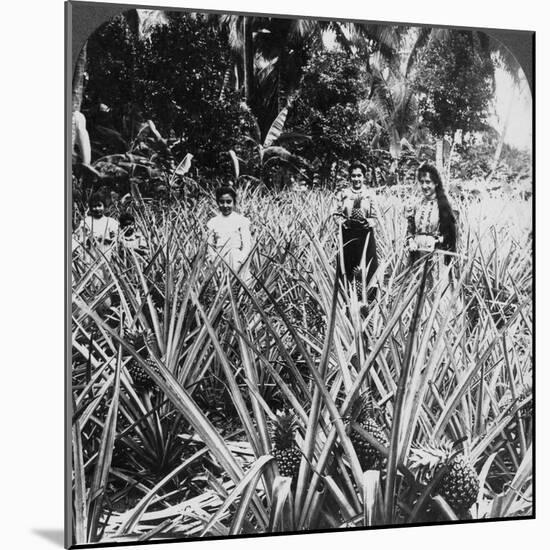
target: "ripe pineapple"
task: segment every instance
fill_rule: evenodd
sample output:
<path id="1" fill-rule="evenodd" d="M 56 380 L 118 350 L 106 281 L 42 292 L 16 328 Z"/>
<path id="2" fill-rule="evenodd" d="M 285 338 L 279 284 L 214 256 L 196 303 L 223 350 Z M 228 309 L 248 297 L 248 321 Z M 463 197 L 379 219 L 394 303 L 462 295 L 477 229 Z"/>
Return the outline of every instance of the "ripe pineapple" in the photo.
<path id="1" fill-rule="evenodd" d="M 137 391 L 144 391 L 152 389 L 155 387 L 155 383 L 141 366 L 135 359 L 131 359 L 127 365 L 128 371 L 134 383 L 134 386 Z M 147 364 L 153 368 L 156 372 L 160 372 L 154 360 L 150 358 L 146 359 Z"/>
<path id="2" fill-rule="evenodd" d="M 382 445 L 386 447 L 389 445 L 389 440 L 382 428 L 377 422 L 374 417 L 374 408 L 373 401 L 367 391 L 356 403 L 352 410 L 351 421 L 355 418 L 358 424 L 366 431 L 370 434 Z M 356 452 L 361 466 L 363 470 L 382 469 L 386 459 L 377 449 L 363 438 L 357 431 L 353 430 L 350 437 L 351 441 L 354 446 Z"/>
<path id="3" fill-rule="evenodd" d="M 280 474 L 287 477 L 295 478 L 297 477 L 302 455 L 297 445 L 294 440 L 294 436 L 297 425 L 296 415 L 288 411 L 282 412 L 277 412 L 277 420 L 273 423 L 272 434 L 274 444 L 274 448 L 272 453 L 277 462 Z"/>
<path id="4" fill-rule="evenodd" d="M 363 211 L 361 205 L 361 196 L 359 196 L 354 199 L 354 201 L 350 215 L 350 220 L 360 223 L 364 223 L 365 219 Z"/>
<path id="5" fill-rule="evenodd" d="M 418 471 L 423 481 L 430 482 L 445 465 L 447 469 L 433 490 L 444 498 L 461 519 L 466 516 L 469 509 L 477 499 L 480 486 L 479 478 L 473 466 L 464 453 L 456 453 L 451 442 L 444 441 L 437 446 L 428 445 L 426 448 L 413 450 L 413 459 L 411 465 L 411 470 Z"/>

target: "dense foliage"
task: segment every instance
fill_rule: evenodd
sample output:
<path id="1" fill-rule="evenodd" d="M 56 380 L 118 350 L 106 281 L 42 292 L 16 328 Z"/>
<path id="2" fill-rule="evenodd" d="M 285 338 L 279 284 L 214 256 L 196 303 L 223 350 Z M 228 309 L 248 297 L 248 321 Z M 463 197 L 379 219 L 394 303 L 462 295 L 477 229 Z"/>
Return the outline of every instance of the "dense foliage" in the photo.
<path id="1" fill-rule="evenodd" d="M 435 142 L 459 129 L 476 136 L 476 143 L 459 144 L 455 148 L 449 174 L 452 179 L 483 178 L 503 174 L 513 181 L 530 161 L 509 148 L 504 148 L 497 173 L 492 169 L 497 141 L 488 131 L 487 120 L 493 95 L 493 60 L 481 46 L 478 33 L 463 31 L 435 35 L 418 51 L 410 78 L 397 70 L 395 62 L 404 32 L 393 34 L 391 43 L 376 29 L 361 28 L 345 37 L 340 24 L 273 18 L 250 18 L 253 31 L 254 93 L 247 105 L 244 99 L 242 65 L 244 43 L 241 18 L 169 12 L 165 25 L 152 26 L 145 37 L 130 25 L 128 15 L 116 17 L 96 31 L 88 40 L 88 79 L 83 107 L 92 141 L 94 161 L 115 153 L 141 155 L 141 159 L 125 159 L 126 167 L 103 164 L 97 168 L 111 180 L 101 182 L 127 192 L 133 180 L 146 195 L 159 187 L 151 184 L 151 175 L 160 182 L 159 170 L 170 171 L 189 154 L 194 155 L 190 173 L 195 177 L 218 181 L 237 178 L 231 151 L 235 151 L 240 175 L 271 185 L 288 183 L 293 177 L 334 185 L 351 159 L 374 160 L 378 184 L 403 182 L 419 160 L 434 158 Z M 290 100 L 288 115 L 279 128 L 270 145 L 283 147 L 267 162 L 262 156 L 262 145 L 274 120 Z M 144 123 L 152 121 L 159 133 L 144 146 Z M 339 30 L 328 48 L 321 37 L 327 29 Z M 131 167 L 136 164 L 147 165 L 146 177 Z M 402 140 L 414 146 L 400 152 Z"/>
<path id="2" fill-rule="evenodd" d="M 318 166 L 322 181 L 327 181 L 334 163 L 360 158 L 365 159 L 368 154 L 368 142 L 360 133 L 368 118 L 360 109 L 360 102 L 369 91 L 369 75 L 358 57 L 345 52 L 335 51 L 315 54 L 305 68 L 300 95 L 294 105 L 289 118 L 290 127 L 303 132 L 311 137 L 311 141 L 300 145 L 299 151 Z"/>
<path id="3" fill-rule="evenodd" d="M 231 90 L 222 90 L 225 74 L 230 65 L 224 34 L 201 15 L 193 17 L 183 13 L 172 13 L 169 24 L 155 28 L 146 40 L 131 32 L 123 17 L 117 17 L 96 32 L 90 40 L 88 57 L 90 78 L 84 110 L 90 117 L 90 132 L 98 153 L 126 152 L 130 149 L 129 144 L 136 136 L 141 124 L 148 119 L 153 120 L 162 136 L 172 136 L 178 143 L 171 152 L 179 160 L 191 151 L 204 174 L 224 175 L 232 170 L 227 151 L 236 147 L 248 132 L 252 124 L 247 111 L 242 109 L 239 93 Z M 100 104 L 106 105 L 109 113 L 101 112 Z"/>
<path id="4" fill-rule="evenodd" d="M 441 137 L 449 132 L 453 135 L 456 130 L 469 131 L 480 131 L 486 129 L 493 89 L 494 67 L 490 57 L 480 55 L 479 46 L 475 33 L 465 31 L 453 31 L 444 39 L 433 39 L 421 54 L 416 73 L 415 85 L 420 93 L 420 116 L 423 123 L 437 136 Z"/>
<path id="5" fill-rule="evenodd" d="M 251 259 L 256 282 L 247 285 L 203 257 L 204 227 L 212 212 L 212 201 L 163 203 L 137 198 L 125 207 L 133 211 L 147 246 L 139 255 L 116 249 L 108 263 L 103 256 L 90 264 L 82 254 L 73 257 L 72 386 L 74 399 L 73 440 L 75 542 L 127 542 L 160 538 L 265 533 L 526 516 L 532 515 L 532 287 L 529 224 L 530 202 L 505 197 L 453 201 L 458 213 L 460 239 L 452 289 L 447 286 L 447 273 L 423 287 L 421 269 L 407 267 L 403 246 L 406 222 L 400 198 L 391 187 L 378 196 L 377 238 L 384 273 L 378 296 L 362 314 L 354 288 L 334 289 L 338 234 L 331 216 L 335 198 L 325 190 L 272 192 L 260 187 L 240 193 L 240 210 L 251 220 L 257 245 Z M 452 441 L 452 470 L 464 473 L 462 482 L 445 475 L 441 460 Z M 273 426 L 283 408 L 295 415 L 285 437 Z M 371 416 L 355 418 L 354 409 L 369 388 Z M 284 443 L 290 463 L 280 463 Z M 435 485 L 434 469 L 441 472 L 441 485 Z M 415 307 L 421 307 L 416 325 Z"/>

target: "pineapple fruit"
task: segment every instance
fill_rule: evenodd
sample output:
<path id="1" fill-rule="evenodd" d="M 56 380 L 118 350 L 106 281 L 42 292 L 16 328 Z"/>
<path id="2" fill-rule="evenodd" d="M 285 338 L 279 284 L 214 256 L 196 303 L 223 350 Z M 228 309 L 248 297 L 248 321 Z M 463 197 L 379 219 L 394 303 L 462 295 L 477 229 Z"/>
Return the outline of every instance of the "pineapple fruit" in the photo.
<path id="1" fill-rule="evenodd" d="M 144 391 L 152 389 L 155 387 L 155 383 L 151 377 L 147 373 L 135 359 L 131 359 L 126 366 L 134 384 L 134 387 L 139 391 Z M 150 358 L 146 359 L 147 364 L 153 368 L 156 372 L 160 372 L 154 360 Z"/>
<path id="2" fill-rule="evenodd" d="M 357 423 L 367 432 L 373 436 L 380 444 L 386 447 L 390 444 L 387 436 L 382 428 L 374 418 L 374 407 L 373 402 L 368 392 L 358 400 L 353 408 L 351 418 L 356 418 Z M 357 431 L 353 430 L 351 434 L 350 438 L 358 457 L 361 466 L 363 470 L 382 469 L 386 460 L 384 456 L 379 452 L 377 448 L 364 439 Z"/>
<path id="3" fill-rule="evenodd" d="M 288 411 L 282 412 L 277 412 L 277 420 L 273 422 L 272 431 L 272 435 L 274 446 L 272 453 L 277 463 L 281 475 L 286 477 L 297 478 L 302 455 L 294 439 L 295 432 L 297 427 L 296 415 Z"/>
<path id="4" fill-rule="evenodd" d="M 128 343 L 133 346 L 136 352 L 157 372 L 159 372 L 158 368 L 154 360 L 149 357 L 149 353 L 146 347 L 152 347 L 156 344 L 154 334 L 150 331 L 146 332 L 128 329 L 126 326 L 123 333 Z M 155 387 L 155 383 L 135 359 L 131 358 L 126 366 L 137 391 L 145 391 Z"/>
<path id="5" fill-rule="evenodd" d="M 434 492 L 442 496 L 462 520 L 467 516 L 469 508 L 476 502 L 480 486 L 479 476 L 465 454 L 454 452 L 452 442 L 444 441 L 437 446 L 429 445 L 424 448 L 414 450 L 410 470 L 419 472 L 421 479 L 426 482 L 431 482 L 436 474 L 440 472 L 441 468 L 446 467 L 446 471 L 434 488 Z"/>
<path id="6" fill-rule="evenodd" d="M 365 219 L 363 211 L 361 205 L 361 196 L 359 196 L 354 199 L 354 201 L 350 215 L 350 220 L 360 223 L 364 223 Z"/>

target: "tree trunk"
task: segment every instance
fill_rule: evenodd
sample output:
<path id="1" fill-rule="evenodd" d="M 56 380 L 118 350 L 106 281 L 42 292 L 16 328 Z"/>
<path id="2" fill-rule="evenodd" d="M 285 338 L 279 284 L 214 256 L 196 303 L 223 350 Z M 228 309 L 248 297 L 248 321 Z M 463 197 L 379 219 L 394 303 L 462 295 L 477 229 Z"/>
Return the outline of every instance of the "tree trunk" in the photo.
<path id="1" fill-rule="evenodd" d="M 82 103 L 85 87 L 84 76 L 86 71 L 87 59 L 87 41 L 83 46 L 76 61 L 72 84 L 72 107 L 73 111 L 80 111 Z"/>
<path id="2" fill-rule="evenodd" d="M 285 82 L 285 75 L 284 73 L 286 65 L 286 49 L 283 45 L 280 55 L 278 66 L 278 74 L 277 72 L 278 80 L 277 85 L 278 87 L 277 92 L 278 108 L 277 112 L 280 113 L 286 106 L 287 97 L 287 92 Z"/>
<path id="3" fill-rule="evenodd" d="M 234 76 L 234 91 L 237 92 L 241 89 L 241 85 L 242 79 L 240 66 L 236 62 L 233 68 Z"/>
<path id="4" fill-rule="evenodd" d="M 392 161 L 398 161 L 401 155 L 401 143 L 399 134 L 395 128 L 388 129 L 389 139 L 390 143 L 389 144 L 389 151 Z"/>
<path id="5" fill-rule="evenodd" d="M 436 167 L 440 175 L 443 171 L 444 165 L 443 153 L 444 143 L 444 138 L 437 138 L 436 143 Z"/>
<path id="6" fill-rule="evenodd" d="M 450 180 L 450 176 L 452 157 L 456 144 L 456 133 L 457 132 L 453 133 L 453 138 L 448 157 L 446 163 L 446 174 L 444 182 L 449 185 Z"/>
<path id="7" fill-rule="evenodd" d="M 227 87 L 229 86 L 232 68 L 230 67 L 226 69 L 223 80 L 219 98 L 220 101 L 224 101 Z"/>
<path id="8" fill-rule="evenodd" d="M 249 17 L 243 17 L 243 33 L 244 37 L 243 46 L 243 60 L 244 76 L 245 98 L 248 105 L 251 106 L 251 102 L 253 91 L 253 57 L 252 30 Z"/>

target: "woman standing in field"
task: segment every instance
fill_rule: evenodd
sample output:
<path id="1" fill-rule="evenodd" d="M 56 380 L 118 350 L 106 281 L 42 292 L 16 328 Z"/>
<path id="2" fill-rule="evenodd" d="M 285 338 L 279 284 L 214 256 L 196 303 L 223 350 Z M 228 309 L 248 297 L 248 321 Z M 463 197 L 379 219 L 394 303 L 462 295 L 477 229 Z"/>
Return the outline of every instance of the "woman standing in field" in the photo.
<path id="1" fill-rule="evenodd" d="M 247 260 L 252 248 L 252 242 L 250 230 L 250 221 L 244 216 L 236 212 L 236 192 L 231 186 L 222 186 L 216 190 L 216 200 L 220 213 L 208 221 L 207 226 L 209 251 L 209 255 L 214 261 L 219 255 L 227 262 L 232 269 L 239 273 L 240 277 L 246 282 L 252 280 Z"/>
<path id="2" fill-rule="evenodd" d="M 409 252 L 410 263 L 412 264 L 425 255 L 438 251 L 453 253 L 456 252 L 457 231 L 455 217 L 449 201 L 445 193 L 440 175 L 436 168 L 432 165 L 425 163 L 418 168 L 417 177 L 421 190 L 421 196 L 420 200 L 406 208 L 407 226 L 406 244 Z M 440 254 L 444 259 L 444 263 L 448 264 L 451 258 L 449 254 Z"/>
<path id="3" fill-rule="evenodd" d="M 353 161 L 348 169 L 350 185 L 339 193 L 338 197 L 339 205 L 338 211 L 344 217 L 341 226 L 341 236 L 342 248 L 339 260 L 341 266 L 343 263 L 343 273 L 349 282 L 355 282 L 358 300 L 363 301 L 364 291 L 377 271 L 378 262 L 375 237 L 372 223 L 374 219 L 373 196 L 372 191 L 366 186 L 367 172 L 366 166 L 358 161 Z M 372 288 L 367 294 L 369 300 L 374 298 L 376 290 Z"/>

